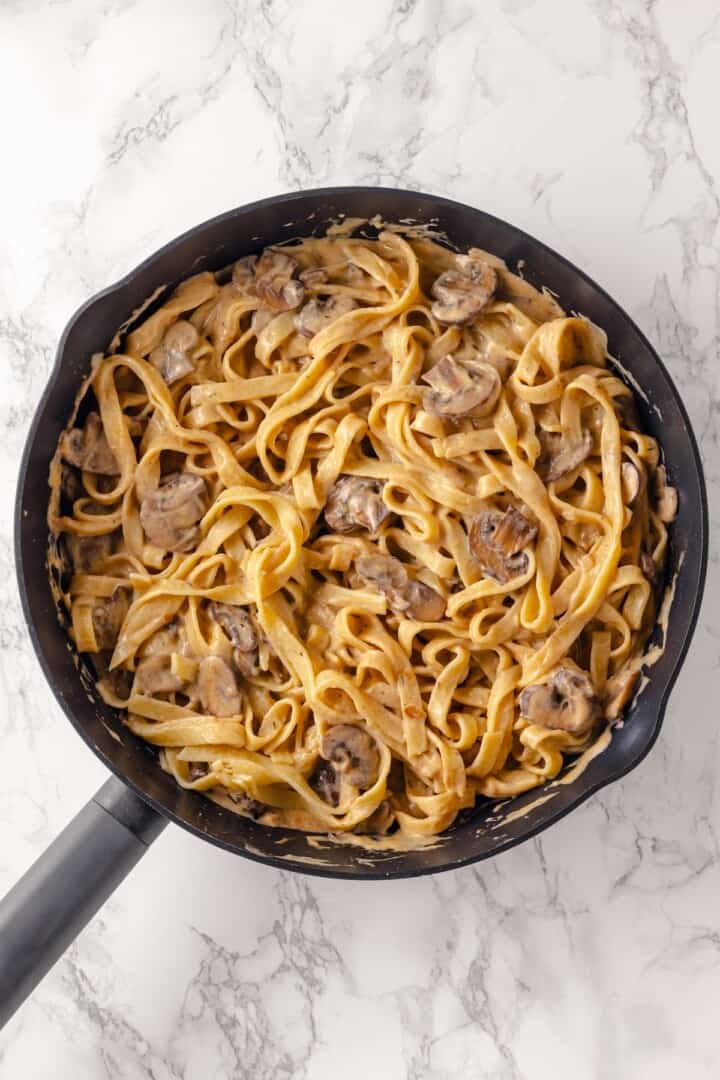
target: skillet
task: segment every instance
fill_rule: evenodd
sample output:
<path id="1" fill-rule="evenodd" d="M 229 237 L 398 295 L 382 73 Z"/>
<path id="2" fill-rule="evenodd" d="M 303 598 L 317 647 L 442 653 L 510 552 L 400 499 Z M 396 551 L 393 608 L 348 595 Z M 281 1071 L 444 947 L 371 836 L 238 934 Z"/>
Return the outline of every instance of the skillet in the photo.
<path id="1" fill-rule="evenodd" d="M 606 785 L 631 771 L 649 751 L 659 734 L 668 698 L 690 643 L 700 607 L 707 562 L 707 499 L 698 449 L 684 406 L 663 364 L 635 324 L 604 291 L 571 263 L 521 230 L 479 210 L 440 197 L 404 190 L 363 187 L 336 187 L 280 195 L 237 208 L 193 228 L 158 251 L 120 281 L 93 297 L 74 314 L 61 336 L 53 370 L 31 425 L 21 463 L 15 510 L 15 554 L 21 602 L 36 655 L 62 710 L 86 743 L 111 771 L 110 778 L 0 903 L 0 1025 L 6 1021 L 170 821 L 229 851 L 285 870 L 354 880 L 410 877 L 453 869 L 496 855 L 547 828 Z M 80 667 L 57 616 L 48 576 L 47 486 L 49 465 L 93 353 L 106 351 L 115 333 L 154 293 L 158 304 L 188 274 L 223 268 L 239 257 L 292 238 L 324 233 L 328 225 L 342 216 L 370 219 L 379 212 L 386 221 L 431 223 L 460 248 L 478 246 L 497 254 L 534 284 L 552 289 L 565 309 L 586 315 L 608 332 L 610 353 L 620 360 L 619 374 L 642 391 L 637 402 L 643 425 L 662 445 L 671 483 L 679 491 L 679 512 L 671 529 L 666 580 L 674 585 L 672 616 L 663 635 L 658 627 L 654 637 L 665 647 L 607 747 L 567 782 L 532 791 L 500 805 L 482 799 L 429 846 L 407 851 L 369 850 L 289 830 L 265 828 L 177 785 L 158 765 L 154 750 L 123 727 L 116 712 L 95 693 L 90 672 Z"/>

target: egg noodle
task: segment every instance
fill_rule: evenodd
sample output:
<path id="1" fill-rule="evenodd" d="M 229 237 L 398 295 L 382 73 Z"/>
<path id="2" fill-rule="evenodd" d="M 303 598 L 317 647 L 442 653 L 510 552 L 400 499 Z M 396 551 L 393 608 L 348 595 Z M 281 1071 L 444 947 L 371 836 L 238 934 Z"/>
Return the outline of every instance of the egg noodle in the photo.
<path id="1" fill-rule="evenodd" d="M 93 655 L 100 693 L 136 735 L 159 748 L 161 763 L 179 782 L 263 823 L 326 832 L 398 833 L 409 838 L 438 834 L 479 797 L 508 798 L 552 779 L 618 715 L 632 694 L 638 659 L 654 622 L 674 493 L 666 484 L 656 441 L 639 430 L 630 390 L 609 368 L 605 334 L 584 317 L 567 317 L 550 293 L 538 291 L 485 251 L 458 255 L 431 240 L 387 228 L 373 239 L 344 235 L 311 238 L 240 261 L 232 272 L 191 276 L 105 356 L 97 358 L 52 467 L 49 523 L 67 562 L 63 597 L 76 650 Z"/>

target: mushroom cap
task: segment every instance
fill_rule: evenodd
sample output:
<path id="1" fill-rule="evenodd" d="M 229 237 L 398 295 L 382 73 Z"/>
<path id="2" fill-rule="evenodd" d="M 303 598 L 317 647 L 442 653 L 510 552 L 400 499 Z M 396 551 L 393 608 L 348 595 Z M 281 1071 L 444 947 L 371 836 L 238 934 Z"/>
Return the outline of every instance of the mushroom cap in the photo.
<path id="1" fill-rule="evenodd" d="M 64 459 L 70 464 L 85 471 L 100 475 L 116 476 L 121 473 L 114 455 L 108 444 L 100 416 L 96 411 L 91 411 L 87 416 L 83 428 L 76 428 L 64 433 L 61 439 L 61 452 Z"/>
<path id="2" fill-rule="evenodd" d="M 197 679 L 197 691 L 204 711 L 211 715 L 222 717 L 238 715 L 241 705 L 241 699 L 235 675 L 231 667 L 220 656 L 207 656 L 199 664 Z"/>
<path id="3" fill-rule="evenodd" d="M 342 534 L 348 534 L 362 530 L 374 535 L 386 519 L 392 515 L 382 497 L 383 483 L 378 480 L 348 475 L 342 475 L 329 493 L 326 502 L 324 513 L 327 524 L 333 531 Z"/>
<path id="4" fill-rule="evenodd" d="M 587 732 L 600 716 L 600 704 L 589 676 L 577 668 L 561 667 L 555 671 L 548 681 L 526 687 L 521 693 L 519 703 L 521 715 L 532 722 L 554 730 L 562 730 L 575 734 Z"/>
<path id="5" fill-rule="evenodd" d="M 295 316 L 295 324 L 297 332 L 303 336 L 311 338 L 342 316 L 357 308 L 357 302 L 351 297 L 341 294 L 332 294 L 324 299 L 314 298 L 308 301 Z"/>
<path id="6" fill-rule="evenodd" d="M 439 593 L 421 581 L 410 579 L 404 564 L 399 560 L 391 556 L 379 554 L 359 556 L 355 562 L 355 568 L 358 575 L 362 580 L 376 587 L 387 599 L 392 609 L 399 613 L 421 621 L 438 621 L 445 614 L 445 600 Z"/>
<path id="7" fill-rule="evenodd" d="M 258 674 L 258 636 L 250 615 L 242 606 L 212 601 L 209 606 L 208 610 L 211 617 L 225 632 L 234 646 L 233 659 L 241 674 L 247 677 Z"/>
<path id="8" fill-rule="evenodd" d="M 109 597 L 98 599 L 93 606 L 91 616 L 94 635 L 99 649 L 113 649 L 116 642 L 129 607 L 132 594 L 129 588 L 117 586 Z"/>
<path id="9" fill-rule="evenodd" d="M 207 509 L 207 488 L 203 478 L 194 474 L 184 472 L 171 475 L 156 489 L 144 498 L 140 507 L 140 521 L 151 543 L 165 550 L 180 552 L 191 551 L 201 534 L 197 525 Z"/>
<path id="10" fill-rule="evenodd" d="M 335 771 L 343 779 L 357 788 L 364 789 L 372 785 L 377 778 L 380 762 L 380 758 L 376 742 L 366 730 L 353 724 L 341 723 L 329 728 L 323 737 L 321 747 L 322 756 L 333 765 Z"/>
<path id="11" fill-rule="evenodd" d="M 266 249 L 255 264 L 255 291 L 258 297 L 263 303 L 277 311 L 284 311 L 298 307 L 302 302 L 305 292 L 303 284 L 293 276 L 299 265 L 296 259 L 283 252 Z"/>
<path id="12" fill-rule="evenodd" d="M 170 385 L 195 369 L 191 354 L 201 340 L 198 332 L 191 322 L 183 319 L 179 319 L 167 329 L 159 346 L 150 353 L 149 360 L 160 372 L 165 382 Z"/>
<path id="13" fill-rule="evenodd" d="M 641 491 L 642 481 L 640 471 L 634 463 L 629 461 L 624 461 L 621 466 L 621 480 L 624 503 L 628 506 L 632 506 Z"/>
<path id="14" fill-rule="evenodd" d="M 655 471 L 655 502 L 657 515 L 662 522 L 668 524 L 674 520 L 677 514 L 678 506 L 678 490 L 667 483 L 667 475 L 665 467 L 661 465 Z"/>
<path id="15" fill-rule="evenodd" d="M 497 287 L 497 274 L 491 265 L 475 257 L 464 255 L 456 257 L 456 267 L 443 272 L 434 282 L 431 291 L 432 295 L 435 299 L 431 307 L 432 314 L 439 323 L 446 325 L 466 323 L 480 314 L 491 300 Z"/>
<path id="16" fill-rule="evenodd" d="M 478 562 L 486 575 L 503 584 L 526 571 L 528 564 L 528 555 L 522 550 L 530 544 L 537 534 L 537 527 L 518 509 L 510 508 L 503 513 L 493 510 L 482 511 L 471 523 L 468 540 L 471 553 Z"/>
<path id="17" fill-rule="evenodd" d="M 463 416 L 484 417 L 492 412 L 500 395 L 502 384 L 498 371 L 492 365 L 480 361 L 462 362 L 450 355 L 444 357 L 421 377 L 431 388 L 423 392 L 423 409 L 432 414 L 454 418 Z"/>
<path id="18" fill-rule="evenodd" d="M 552 482 L 557 480 L 578 468 L 587 458 L 591 454 L 593 446 L 593 437 L 591 431 L 587 429 L 581 433 L 579 439 L 569 435 L 542 431 L 539 436 L 543 452 L 538 464 L 538 473 L 545 482 Z"/>

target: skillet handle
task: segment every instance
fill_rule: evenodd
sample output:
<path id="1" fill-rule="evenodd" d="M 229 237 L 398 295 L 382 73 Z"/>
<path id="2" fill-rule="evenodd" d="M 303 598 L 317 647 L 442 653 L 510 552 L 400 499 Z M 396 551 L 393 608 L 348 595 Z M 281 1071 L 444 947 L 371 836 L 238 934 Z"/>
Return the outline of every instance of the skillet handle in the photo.
<path id="1" fill-rule="evenodd" d="M 129 872 L 166 825 L 166 820 L 115 777 L 111 777 L 82 809 L 0 902 L 0 1028 L 4 1025 Z"/>

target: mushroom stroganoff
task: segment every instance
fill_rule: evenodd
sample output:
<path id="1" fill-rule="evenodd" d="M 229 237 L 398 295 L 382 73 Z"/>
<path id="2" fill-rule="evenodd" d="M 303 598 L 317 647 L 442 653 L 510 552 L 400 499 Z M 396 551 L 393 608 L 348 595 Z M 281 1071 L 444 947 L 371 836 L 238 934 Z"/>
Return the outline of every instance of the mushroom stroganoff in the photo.
<path id="1" fill-rule="evenodd" d="M 677 506 L 654 440 L 641 431 L 631 392 L 610 367 L 604 332 L 583 317 L 568 317 L 548 291 L 538 291 L 485 251 L 456 254 L 428 237 L 391 227 L 371 239 L 339 233 L 242 257 L 229 271 L 191 276 L 93 366 L 52 466 L 49 523 L 63 565 L 62 596 L 76 650 L 91 655 L 99 691 L 134 733 L 160 749 L 161 763 L 180 783 L 264 824 L 330 833 L 399 834 L 398 841 L 438 834 L 479 797 L 506 798 L 548 781 L 619 716 L 635 690 L 644 645 L 656 618 L 669 523 Z"/>

